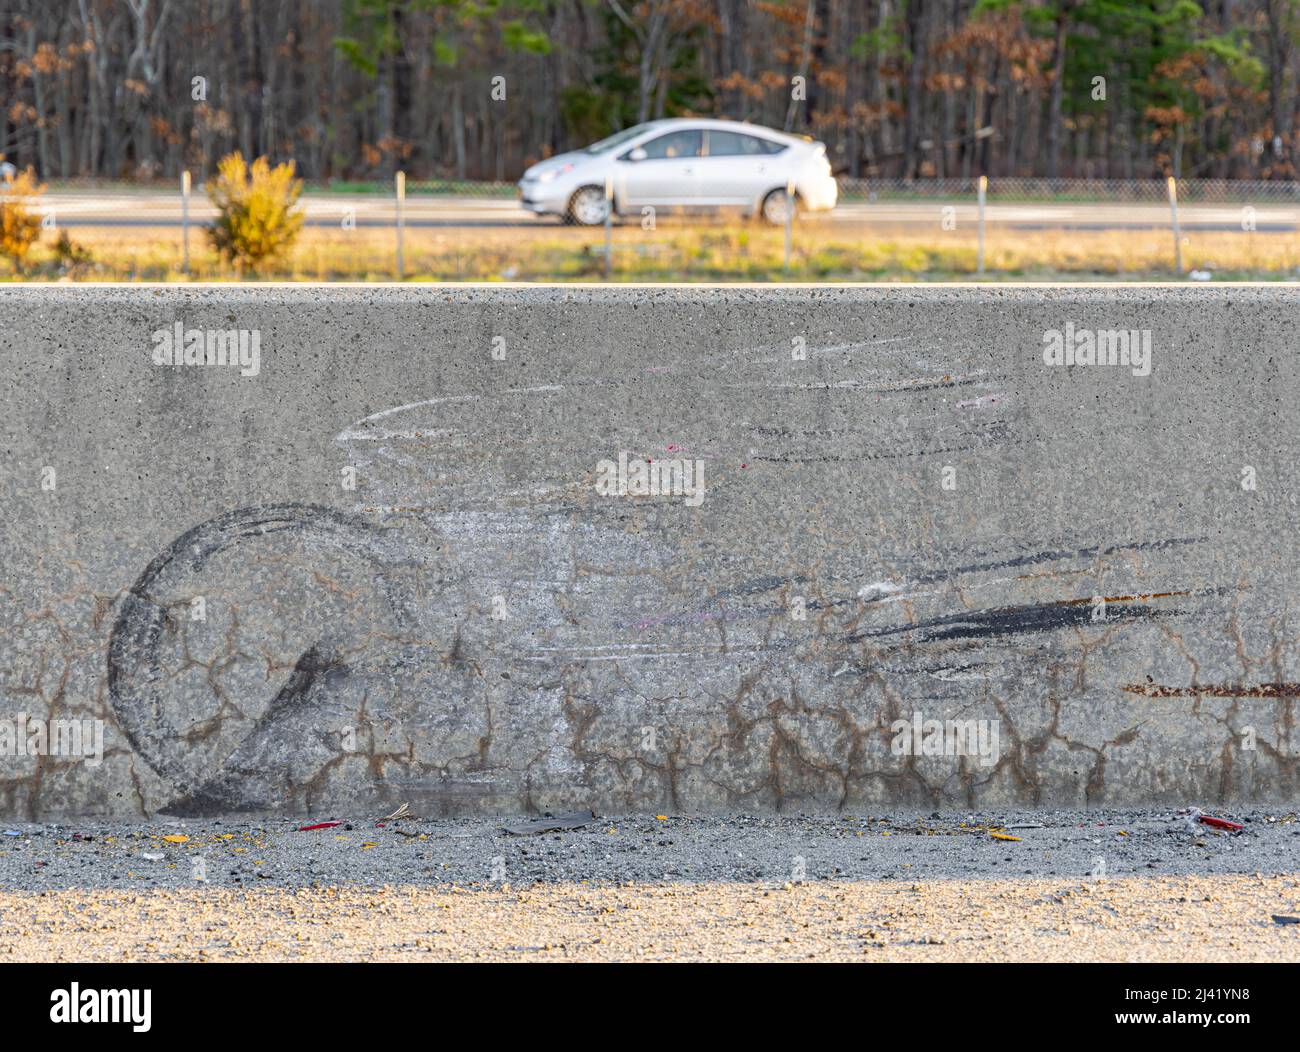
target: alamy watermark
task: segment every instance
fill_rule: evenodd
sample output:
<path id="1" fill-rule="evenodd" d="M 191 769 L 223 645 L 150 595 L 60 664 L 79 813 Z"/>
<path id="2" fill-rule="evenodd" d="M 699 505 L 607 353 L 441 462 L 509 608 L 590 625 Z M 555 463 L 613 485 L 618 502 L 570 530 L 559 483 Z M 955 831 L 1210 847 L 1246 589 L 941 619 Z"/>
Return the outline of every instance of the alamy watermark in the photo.
<path id="1" fill-rule="evenodd" d="M 106 989 L 82 988 L 78 982 L 72 982 L 68 988 L 55 989 L 50 995 L 51 1005 L 49 1016 L 52 1023 L 100 1023 L 131 1024 L 133 1032 L 142 1033 L 151 1030 L 151 989 Z"/>
<path id="2" fill-rule="evenodd" d="M 620 452 L 617 462 L 605 459 L 597 463 L 596 492 L 603 496 L 684 496 L 686 506 L 698 507 L 704 499 L 704 462 L 699 459 L 667 459 L 645 460 L 638 458 L 629 458 L 626 452 Z"/>
<path id="3" fill-rule="evenodd" d="M 223 366 L 238 367 L 242 376 L 257 376 L 260 372 L 261 350 L 261 333 L 259 329 L 186 329 L 181 321 L 176 321 L 171 329 L 159 329 L 152 334 L 154 364 L 161 366 Z"/>
<path id="4" fill-rule="evenodd" d="M 1042 357 L 1045 364 L 1055 366 L 1107 366 L 1130 367 L 1134 376 L 1145 377 L 1150 375 L 1152 359 L 1152 330 L 1127 330 L 1123 329 L 1097 330 L 1076 327 L 1074 321 L 1067 321 L 1064 330 L 1049 329 L 1044 332 Z"/>
<path id="5" fill-rule="evenodd" d="M 921 712 L 915 710 L 909 719 L 896 719 L 891 726 L 894 737 L 890 750 L 897 756 L 976 756 L 981 766 L 994 766 L 1000 758 L 999 743 L 1000 719 L 947 720 L 925 719 Z"/>
<path id="6" fill-rule="evenodd" d="M 13 718 L 0 718 L 0 759 L 30 756 L 60 757 L 81 759 L 89 766 L 98 766 L 103 760 L 104 721 L 97 719 L 33 719 L 23 713 L 19 713 Z"/>

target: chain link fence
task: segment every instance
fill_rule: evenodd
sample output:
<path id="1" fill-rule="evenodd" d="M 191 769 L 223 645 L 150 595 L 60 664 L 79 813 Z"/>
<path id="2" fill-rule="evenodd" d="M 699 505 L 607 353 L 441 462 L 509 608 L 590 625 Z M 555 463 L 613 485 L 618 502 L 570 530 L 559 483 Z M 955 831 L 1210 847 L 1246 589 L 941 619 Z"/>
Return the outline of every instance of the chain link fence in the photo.
<path id="1" fill-rule="evenodd" d="M 1167 196 L 1167 180 L 1067 179 L 989 177 L 987 191 L 989 199 L 1011 202 L 1163 203 Z M 893 179 L 858 179 L 839 177 L 841 200 L 863 201 L 892 200 L 955 200 L 973 197 L 977 191 L 978 177 L 917 180 Z M 1178 199 L 1187 204 L 1300 203 L 1300 181 L 1258 181 L 1211 179 L 1175 179 Z"/>

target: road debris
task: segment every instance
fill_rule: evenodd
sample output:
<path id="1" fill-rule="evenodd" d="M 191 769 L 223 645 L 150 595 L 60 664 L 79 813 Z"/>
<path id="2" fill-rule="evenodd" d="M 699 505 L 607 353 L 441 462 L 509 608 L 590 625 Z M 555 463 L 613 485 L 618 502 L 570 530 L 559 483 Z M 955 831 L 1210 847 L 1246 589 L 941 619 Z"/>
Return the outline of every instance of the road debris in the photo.
<path id="1" fill-rule="evenodd" d="M 409 803 L 402 803 L 397 809 L 390 814 L 383 817 L 380 821 L 384 822 L 393 821 L 399 821 L 406 818 L 411 818 Z"/>
<path id="2" fill-rule="evenodd" d="M 1178 813 L 1185 820 L 1190 830 L 1194 832 L 1197 822 L 1215 828 L 1235 832 L 1243 830 L 1244 825 L 1228 820 L 1208 815 L 1198 807 L 1192 807 Z"/>
<path id="3" fill-rule="evenodd" d="M 1003 841 L 1020 842 L 1021 838 L 1004 833 L 997 832 L 993 832 L 989 835 L 996 840 Z"/>
<path id="4" fill-rule="evenodd" d="M 298 831 L 311 831 L 339 827 L 342 823 L 339 821 L 330 821 L 326 822 L 311 824 L 299 827 Z"/>
<path id="5" fill-rule="evenodd" d="M 1300 917 L 1284 915 L 1272 915 L 1272 920 L 1279 925 L 1300 925 Z"/>
<path id="6" fill-rule="evenodd" d="M 554 815 L 547 814 L 543 818 L 532 821 L 503 826 L 502 831 L 508 835 L 525 836 L 572 830 L 584 827 L 596 818 L 595 812 L 588 810 Z"/>

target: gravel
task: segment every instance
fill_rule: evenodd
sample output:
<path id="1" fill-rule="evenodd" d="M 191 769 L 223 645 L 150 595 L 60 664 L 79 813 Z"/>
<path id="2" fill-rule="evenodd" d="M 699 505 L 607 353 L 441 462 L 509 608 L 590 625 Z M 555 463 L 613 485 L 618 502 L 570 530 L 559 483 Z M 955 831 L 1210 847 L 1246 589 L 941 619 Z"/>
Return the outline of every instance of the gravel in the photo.
<path id="1" fill-rule="evenodd" d="M 732 816 L 644 815 L 594 818 L 585 828 L 532 836 L 506 836 L 501 821 L 408 818 L 397 822 L 342 816 L 301 819 L 126 822 L 97 819 L 38 824 L 0 823 L 0 889 L 189 887 L 199 882 L 217 886 L 455 885 L 464 886 L 547 883 L 704 882 L 868 881 L 912 879 L 1193 875 L 1294 873 L 1300 856 L 1300 822 L 1294 812 L 1276 810 L 1221 814 L 1245 826 L 1239 834 L 1190 824 L 1173 813 L 1128 810 L 1076 812 L 938 812 L 882 815 Z M 339 826 L 300 832 L 298 826 L 332 820 Z"/>

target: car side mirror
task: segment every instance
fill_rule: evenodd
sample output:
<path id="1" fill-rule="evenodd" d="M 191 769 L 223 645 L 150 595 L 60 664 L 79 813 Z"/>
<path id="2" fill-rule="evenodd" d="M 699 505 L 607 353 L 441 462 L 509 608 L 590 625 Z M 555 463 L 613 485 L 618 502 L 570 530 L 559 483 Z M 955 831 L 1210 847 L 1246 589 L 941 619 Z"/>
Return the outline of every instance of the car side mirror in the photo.
<path id="1" fill-rule="evenodd" d="M 626 154 L 625 158 L 632 162 L 638 162 L 646 160 L 648 155 L 643 147 L 635 147 Z"/>

